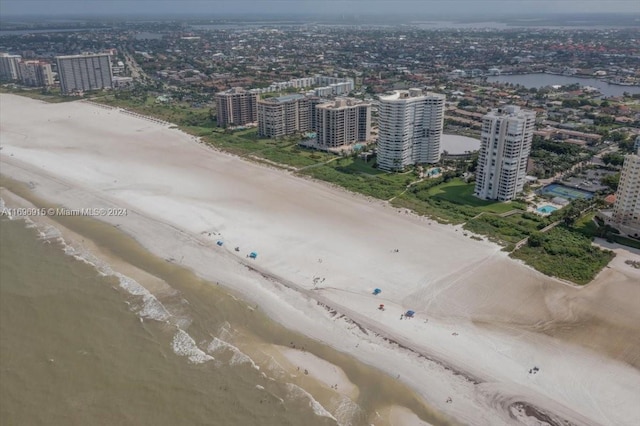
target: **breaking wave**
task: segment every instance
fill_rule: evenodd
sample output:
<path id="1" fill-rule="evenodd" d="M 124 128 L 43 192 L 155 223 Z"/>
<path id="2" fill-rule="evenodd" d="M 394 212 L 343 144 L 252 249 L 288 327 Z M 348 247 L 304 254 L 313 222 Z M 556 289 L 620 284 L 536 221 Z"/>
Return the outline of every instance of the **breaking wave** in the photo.
<path id="1" fill-rule="evenodd" d="M 203 363 L 214 359 L 215 358 L 207 354 L 199 348 L 193 338 L 187 333 L 184 330 L 178 329 L 172 340 L 172 346 L 173 350 L 177 355 L 187 357 L 190 362 L 197 364 Z"/>
<path id="2" fill-rule="evenodd" d="M 292 383 L 287 383 L 286 385 L 289 395 L 287 395 L 293 399 L 305 399 L 309 401 L 309 405 L 312 409 L 315 414 L 319 416 L 326 417 L 332 419 L 337 422 L 339 421 L 315 399 L 314 399 L 312 395 L 300 387 Z"/>
<path id="3" fill-rule="evenodd" d="M 233 345 L 220 339 L 214 337 L 207 347 L 207 352 L 214 353 L 218 351 L 227 350 L 233 354 L 229 362 L 231 365 L 235 365 L 249 363 L 254 369 L 259 370 L 260 368 L 250 357 L 241 351 Z"/>
<path id="4" fill-rule="evenodd" d="M 60 244 L 65 254 L 93 267 L 101 276 L 117 278 L 119 287 L 137 299 L 135 303 L 127 303 L 132 311 L 136 313 L 141 319 L 149 319 L 161 322 L 173 324 L 177 330 L 173 337 L 171 345 L 174 352 L 180 356 L 186 356 L 193 363 L 201 363 L 215 359 L 198 348 L 194 340 L 181 326 L 190 324 L 190 318 L 172 315 L 167 308 L 148 290 L 135 280 L 114 270 L 109 264 L 95 256 L 90 251 L 83 248 L 76 248 L 65 241 L 59 229 L 49 225 L 38 224 L 27 218 L 24 218 L 28 228 L 36 227 L 40 239 L 46 241 L 55 240 Z M 242 361 L 242 357 L 238 355 L 237 361 Z"/>

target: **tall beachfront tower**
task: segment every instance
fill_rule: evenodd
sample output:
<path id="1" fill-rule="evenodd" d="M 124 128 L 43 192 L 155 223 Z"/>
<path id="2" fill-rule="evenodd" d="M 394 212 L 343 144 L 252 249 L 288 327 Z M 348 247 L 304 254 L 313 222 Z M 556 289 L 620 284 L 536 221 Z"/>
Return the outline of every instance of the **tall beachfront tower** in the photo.
<path id="1" fill-rule="evenodd" d="M 516 106 L 508 106 L 492 110 L 483 117 L 481 144 L 476 175 L 475 195 L 483 199 L 505 201 L 515 198 L 522 190 L 525 182 L 527 162 L 531 149 L 535 120 L 535 112 L 521 109 Z"/>
<path id="2" fill-rule="evenodd" d="M 409 165 L 431 163 L 437 163 L 440 158 L 440 142 L 442 134 L 444 118 L 445 96 L 441 94 L 424 92 L 420 89 L 395 91 L 393 94 L 380 97 L 378 112 L 379 131 L 377 149 L 377 161 L 379 169 L 391 171 L 401 171 Z"/>
<path id="3" fill-rule="evenodd" d="M 233 125 L 236 126 L 257 122 L 257 103 L 258 95 L 239 87 L 235 87 L 226 91 L 220 92 L 215 95 L 217 108 L 217 126 L 224 127 Z"/>
<path id="4" fill-rule="evenodd" d="M 297 133 L 308 132 L 311 128 L 311 121 L 312 109 L 309 98 L 300 94 L 291 94 L 279 97 L 266 99 L 257 101 L 258 134 L 263 137 L 278 138 Z"/>
<path id="5" fill-rule="evenodd" d="M 371 104 L 352 98 L 339 98 L 334 101 L 321 104 L 316 107 L 317 133 L 317 139 L 318 145 L 322 148 L 337 148 L 359 142 L 365 142 L 369 140 L 371 127 Z"/>
<path id="6" fill-rule="evenodd" d="M 95 54 L 60 56 L 56 56 L 56 60 L 61 89 L 62 94 L 69 94 L 75 92 L 108 88 L 112 88 L 113 82 L 113 77 L 110 56 L 107 52 L 99 54 Z"/>
<path id="7" fill-rule="evenodd" d="M 4 81 L 17 80 L 19 76 L 18 71 L 18 67 L 21 60 L 21 55 L 13 55 L 6 53 L 0 53 L 0 81 Z"/>
<path id="8" fill-rule="evenodd" d="M 640 148 L 639 147 L 636 154 L 626 155 L 621 174 L 612 216 L 614 224 L 620 228 L 620 230 L 635 237 L 640 236 Z"/>
<path id="9" fill-rule="evenodd" d="M 51 86 L 54 84 L 54 80 L 51 65 L 48 63 L 36 60 L 32 60 L 28 61 L 23 61 L 19 63 L 18 72 L 19 70 L 19 78 L 22 84 L 30 86 Z"/>

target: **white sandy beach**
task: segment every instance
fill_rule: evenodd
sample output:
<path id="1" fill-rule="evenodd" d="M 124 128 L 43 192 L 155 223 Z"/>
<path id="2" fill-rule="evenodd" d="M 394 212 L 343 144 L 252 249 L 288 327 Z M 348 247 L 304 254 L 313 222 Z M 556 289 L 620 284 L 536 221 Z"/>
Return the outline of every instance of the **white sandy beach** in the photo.
<path id="1" fill-rule="evenodd" d="M 577 424 L 640 425 L 640 271 L 625 264 L 624 259 L 640 260 L 638 250 L 614 248 L 619 255 L 588 287 L 577 288 L 544 276 L 511 259 L 494 244 L 470 239 L 462 229 L 437 224 L 347 192 L 235 158 L 200 145 L 193 137 L 160 124 L 82 102 L 48 104 L 3 93 L 0 97 L 0 174 L 29 184 L 37 196 L 70 208 L 127 207 L 129 215 L 99 218 L 122 229 L 156 255 L 181 262 L 203 278 L 226 285 L 290 328 L 335 347 L 402 380 L 440 410 L 460 422 L 470 424 L 513 424 L 520 420 L 515 403 L 528 403 L 547 414 Z M 399 320 L 407 308 L 416 311 L 416 318 Z M 316 360 L 312 363 L 321 370 L 331 369 Z M 299 360 L 302 355 L 289 352 L 289 360 Z M 252 250 L 259 254 L 254 261 L 246 257 Z M 383 289 L 378 297 L 371 294 L 374 288 Z M 381 302 L 387 310 L 376 309 Z M 540 371 L 528 373 L 536 365 Z"/>

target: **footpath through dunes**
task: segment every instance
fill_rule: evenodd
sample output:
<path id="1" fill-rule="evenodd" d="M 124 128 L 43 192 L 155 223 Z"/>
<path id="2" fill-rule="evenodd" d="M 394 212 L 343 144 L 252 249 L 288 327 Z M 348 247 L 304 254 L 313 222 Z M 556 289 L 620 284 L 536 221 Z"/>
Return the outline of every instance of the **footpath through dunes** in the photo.
<path id="1" fill-rule="evenodd" d="M 610 335 L 637 330 L 640 313 L 632 309 L 640 291 L 631 285 L 621 288 L 606 281 L 598 304 L 592 285 L 580 290 L 550 279 L 509 258 L 491 243 L 472 240 L 459 229 L 398 212 L 384 203 L 368 201 L 318 183 L 295 178 L 285 172 L 264 168 L 204 147 L 177 130 L 85 104 L 50 105 L 6 95 L 0 97 L 3 130 L 2 173 L 22 182 L 31 182 L 33 194 L 72 208 L 117 206 L 129 208 L 129 216 L 99 218 L 131 235 L 155 254 L 178 261 L 204 278 L 230 286 L 283 324 L 335 347 L 400 378 L 445 412 L 466 423 L 508 424 L 520 414 L 493 403 L 495 396 L 478 391 L 492 384 L 504 400 L 522 405 L 524 413 L 548 413 L 581 424 L 640 424 L 640 408 L 633 402 L 640 398 L 640 375 L 637 369 L 606 357 L 607 333 L 601 333 L 598 347 L 587 350 L 536 332 L 576 318 L 595 318 Z M 408 308 L 417 311 L 416 319 L 398 319 Z M 631 340 L 623 353 L 638 352 L 637 341 Z M 624 275 L 623 265 L 613 264 L 612 269 Z M 254 261 L 245 257 L 252 250 L 259 254 Z M 612 280 L 616 276 L 601 274 L 598 280 Z M 383 290 L 378 296 L 370 294 L 375 287 Z"/>

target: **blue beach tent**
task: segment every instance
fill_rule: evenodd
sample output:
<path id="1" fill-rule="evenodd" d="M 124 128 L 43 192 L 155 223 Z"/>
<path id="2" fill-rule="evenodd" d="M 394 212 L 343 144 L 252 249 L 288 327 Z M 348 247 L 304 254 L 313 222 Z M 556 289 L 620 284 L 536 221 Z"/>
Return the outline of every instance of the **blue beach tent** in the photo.
<path id="1" fill-rule="evenodd" d="M 222 246 L 223 245 L 223 241 L 219 240 L 218 240 L 216 244 L 219 246 Z"/>
<path id="2" fill-rule="evenodd" d="M 255 259 L 257 258 L 257 253 L 255 252 L 251 252 L 249 256 L 250 258 Z"/>
<path id="3" fill-rule="evenodd" d="M 408 310 L 405 314 L 406 317 L 413 317 L 415 313 L 413 310 Z"/>
<path id="4" fill-rule="evenodd" d="M 373 292 L 374 295 L 377 295 L 381 293 L 381 289 L 377 288 L 375 288 Z"/>

